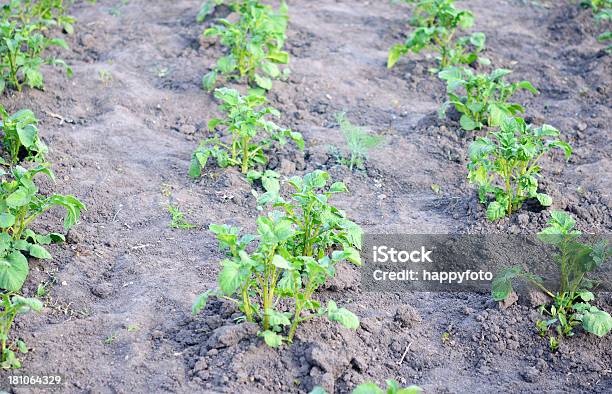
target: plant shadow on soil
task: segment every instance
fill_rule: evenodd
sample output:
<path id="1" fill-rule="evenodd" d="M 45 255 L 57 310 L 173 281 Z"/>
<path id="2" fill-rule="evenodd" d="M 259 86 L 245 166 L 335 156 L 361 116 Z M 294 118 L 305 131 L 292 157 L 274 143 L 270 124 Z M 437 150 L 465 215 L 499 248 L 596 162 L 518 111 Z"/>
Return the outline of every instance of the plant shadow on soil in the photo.
<path id="1" fill-rule="evenodd" d="M 78 195 L 90 208 L 63 246 L 55 247 L 53 263 L 34 263 L 25 292 L 33 295 L 39 282 L 50 283 L 45 312 L 18 320 L 16 330 L 34 350 L 23 357 L 25 374 L 60 372 L 66 376 L 65 392 L 128 392 L 308 392 L 315 384 L 343 394 L 364 381 L 394 379 L 406 384 L 419 384 L 428 392 L 538 392 L 542 391 L 609 392 L 612 388 L 612 339 L 578 333 L 575 338 L 562 342 L 558 353 L 551 354 L 533 326 L 538 316 L 527 291 L 515 306 L 501 311 L 487 294 L 449 293 L 360 293 L 358 269 L 342 267 L 319 297 L 334 300 L 360 315 L 361 327 L 354 332 L 324 320 L 311 321 L 299 328 L 295 343 L 276 350 L 265 347 L 252 324 L 235 324 L 238 313 L 228 302 L 213 300 L 199 317 L 190 316 L 190 305 L 196 294 L 214 286 L 221 254 L 207 225 L 223 222 L 252 230 L 256 210 L 249 186 L 236 171 L 214 169 L 197 183 L 187 179 L 190 154 L 206 131 L 206 120 L 218 113 L 212 97 L 200 90 L 200 78 L 222 49 L 200 37 L 203 26 L 194 22 L 199 0 L 165 2 L 100 0 L 95 6 L 79 1 L 72 10 L 78 21 L 75 34 L 69 38 L 72 52 L 61 53 L 76 71 L 73 80 L 47 68 L 47 92 L 29 90 L 2 99 L 10 111 L 28 106 L 41 118 L 41 134 L 49 146 L 58 180 L 52 190 Z M 438 120 L 436 112 L 446 88 L 427 70 L 432 61 L 423 56 L 406 57 L 390 72 L 385 67 L 387 49 L 405 36 L 408 12 L 386 1 L 290 1 L 289 48 L 292 73 L 287 82 L 275 82 L 270 102 L 283 112 L 282 122 L 305 135 L 307 151 L 282 150 L 269 165 L 288 176 L 322 168 L 349 185 L 350 194 L 334 202 L 367 231 L 393 233 L 532 233 L 544 228 L 550 209 L 524 209 L 512 217 L 489 224 L 474 190 L 465 180 L 466 150 L 473 135 L 460 132 L 456 119 Z M 546 162 L 542 190 L 554 197 L 553 209 L 567 210 L 575 216 L 582 231 L 608 234 L 612 226 L 610 126 L 612 119 L 610 91 L 612 63 L 597 43 L 590 13 L 568 3 L 550 9 L 513 2 L 477 0 L 458 4 L 476 12 L 476 26 L 488 35 L 488 55 L 496 66 L 514 68 L 511 78 L 531 80 L 543 93 L 536 97 L 519 95 L 531 121 L 552 123 L 576 150 L 568 164 L 558 155 Z M 385 143 L 372 154 L 365 171 L 353 173 L 333 163 L 327 147 L 343 143 L 333 115 L 345 110 L 350 120 L 386 137 Z M 184 231 L 169 229 L 164 188 L 198 228 Z M 58 222 L 53 210 L 40 225 L 47 228 Z M 598 302 L 609 311 L 612 304 L 610 294 L 602 294 Z M 439 194 L 432 191 L 431 184 L 441 185 Z"/>

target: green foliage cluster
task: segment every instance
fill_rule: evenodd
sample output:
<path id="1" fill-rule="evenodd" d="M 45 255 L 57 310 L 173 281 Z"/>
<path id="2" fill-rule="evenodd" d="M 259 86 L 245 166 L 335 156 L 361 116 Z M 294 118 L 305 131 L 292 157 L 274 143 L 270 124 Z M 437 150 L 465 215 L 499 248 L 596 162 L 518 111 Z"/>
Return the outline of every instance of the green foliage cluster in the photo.
<path id="1" fill-rule="evenodd" d="M 518 210 L 526 199 L 536 198 L 542 206 L 551 206 L 552 198 L 546 194 L 538 192 L 538 178 L 541 172 L 540 159 L 553 149 L 557 148 L 564 151 L 566 159 L 570 157 L 572 150 L 569 144 L 558 139 L 560 132 L 550 125 L 535 127 L 526 123 L 521 117 L 505 117 L 501 122 L 499 129 L 491 132 L 485 137 L 479 137 L 471 144 L 469 149 L 468 178 L 471 183 L 475 183 L 479 188 L 480 203 L 487 204 L 487 219 L 494 221 L 509 215 Z M 489 202 L 490 195 L 494 197 L 493 201 Z"/>
<path id="2" fill-rule="evenodd" d="M 478 32 L 463 36 L 459 36 L 459 31 L 471 28 L 474 23 L 474 17 L 471 11 L 456 9 L 453 0 L 404 0 L 405 3 L 414 4 L 410 25 L 414 28 L 404 43 L 394 45 L 389 52 L 387 65 L 390 69 L 397 63 L 400 58 L 409 52 L 418 53 L 424 50 L 434 51 L 438 54 L 437 59 L 441 70 L 451 66 L 464 64 L 469 65 L 479 60 L 479 53 L 484 49 L 486 38 L 484 33 Z M 481 58 L 481 62 L 488 63 L 488 59 Z"/>
<path id="3" fill-rule="evenodd" d="M 244 175 L 255 166 L 267 164 L 266 150 L 275 143 L 283 145 L 290 140 L 294 141 L 300 149 L 304 149 L 304 142 L 301 134 L 287 129 L 283 129 L 267 118 L 268 114 L 279 118 L 280 114 L 276 109 L 262 106 L 268 101 L 265 97 L 254 93 L 244 96 L 234 89 L 224 88 L 215 89 L 215 97 L 221 101 L 221 110 L 226 114 L 226 118 L 214 118 L 209 121 L 208 127 L 211 132 L 223 127 L 226 135 L 222 137 L 218 135 L 202 141 L 193 154 L 189 174 L 193 177 L 198 177 L 202 175 L 202 170 L 207 164 L 210 158 L 215 159 L 219 167 L 238 166 Z"/>
<path id="4" fill-rule="evenodd" d="M 581 3 L 583 7 L 588 7 L 592 9 L 594 16 L 595 20 L 599 23 L 607 23 L 609 24 L 612 20 L 612 0 L 583 0 Z M 599 35 L 597 38 L 598 41 L 603 42 L 607 42 L 612 41 L 612 31 L 608 30 Z M 609 44 L 606 50 L 610 53 L 612 50 L 612 44 Z"/>
<path id="5" fill-rule="evenodd" d="M 210 229 L 217 237 L 221 248 L 227 252 L 227 258 L 221 262 L 222 268 L 218 279 L 219 289 L 201 294 L 196 300 L 193 307 L 193 314 L 199 313 L 211 295 L 232 299 L 244 314 L 246 321 L 258 322 L 261 326 L 260 335 L 269 346 L 278 347 L 285 341 L 291 342 L 300 323 L 324 315 L 348 328 L 355 329 L 359 326 L 359 319 L 347 309 L 338 307 L 333 300 L 323 305 L 313 296 L 327 279 L 333 277 L 337 263 L 345 261 L 360 265 L 361 228 L 347 218 L 344 213 L 332 205 L 329 200 L 333 194 L 347 192 L 346 186 L 340 182 L 330 183 L 329 173 L 316 171 L 302 177 L 292 177 L 288 182 L 293 189 L 287 200 L 280 195 L 280 185 L 274 177 L 267 177 L 267 192 L 259 198 L 261 204 L 273 207 L 267 213 L 257 217 L 257 234 L 242 234 L 240 229 L 224 225 L 211 225 Z"/>
<path id="6" fill-rule="evenodd" d="M 413 385 L 404 388 L 396 381 L 391 379 L 386 381 L 386 388 L 382 389 L 376 384 L 372 382 L 363 383 L 357 386 L 352 392 L 352 394 L 418 394 L 424 392 L 420 387 Z M 316 386 L 309 394 L 328 394 L 321 386 Z"/>
<path id="7" fill-rule="evenodd" d="M 63 67 L 69 76 L 73 75 L 72 71 L 63 60 L 45 55 L 45 50 L 52 46 L 69 49 L 64 39 L 48 37 L 54 28 L 60 28 L 72 34 L 74 19 L 65 14 L 66 8 L 63 0 L 11 0 L 0 8 L 0 93 L 7 88 L 21 90 L 24 84 L 32 88 L 42 89 L 44 85 L 43 75 L 40 69 L 43 64 L 57 65 Z"/>
<path id="8" fill-rule="evenodd" d="M 552 351 L 556 349 L 561 338 L 574 335 L 574 327 L 581 325 L 585 331 L 601 337 L 612 331 L 612 316 L 589 303 L 594 300 L 594 295 L 590 290 L 594 284 L 586 275 L 600 267 L 612 254 L 612 250 L 605 239 L 595 243 L 580 242 L 581 232 L 575 229 L 575 220 L 565 212 L 552 211 L 550 225 L 538 234 L 540 241 L 556 248 L 555 262 L 559 270 L 559 282 L 556 291 L 547 289 L 542 278 L 525 270 L 520 266 L 508 267 L 496 277 L 492 285 L 492 295 L 495 300 L 500 301 L 507 299 L 512 291 L 512 281 L 519 278 L 526 280 L 547 294 L 552 300 L 551 305 L 541 305 L 540 312 L 549 318 L 537 322 L 537 328 L 542 336 L 549 335 L 549 343 Z"/>
<path id="9" fill-rule="evenodd" d="M 43 305 L 38 299 L 22 297 L 20 291 L 29 274 L 28 258 L 47 259 L 53 258 L 45 246 L 64 241 L 64 235 L 57 233 L 42 234 L 34 231 L 31 225 L 45 212 L 55 207 L 63 207 L 66 211 L 63 229 L 68 230 L 78 222 L 81 213 L 85 208 L 82 202 L 72 195 L 53 194 L 48 196 L 41 193 L 37 185 L 37 176 L 45 176 L 53 180 L 54 175 L 44 157 L 47 152 L 47 148 L 38 135 L 37 120 L 31 110 L 21 110 L 12 115 L 0 106 L 2 140 L 3 150 L 0 159 L 0 296 L 2 300 L 0 307 L 0 330 L 1 352 L 0 367 L 5 368 L 18 368 L 22 365 L 17 357 L 17 352 L 27 352 L 27 346 L 20 340 L 9 342 L 10 332 L 16 316 L 32 311 L 39 311 Z"/>
<path id="10" fill-rule="evenodd" d="M 568 144 L 558 139 L 560 132 L 551 126 L 533 127 L 517 116 L 525 112 L 525 108 L 520 104 L 509 101 L 518 90 L 525 90 L 537 95 L 538 91 L 529 81 L 507 82 L 504 78 L 513 72 L 508 69 L 498 68 L 488 72 L 477 72 L 472 68 L 478 59 L 478 54 L 484 47 L 484 33 L 474 33 L 469 37 L 456 38 L 458 29 L 472 27 L 474 20 L 471 11 L 455 9 L 453 0 L 404 0 L 414 5 L 411 24 L 416 27 L 405 44 L 397 44 L 390 51 L 388 64 L 391 68 L 403 54 L 410 50 L 418 52 L 427 47 L 440 52 L 438 77 L 447 84 L 448 100 L 440 106 L 439 117 L 443 119 L 451 105 L 461 114 L 460 125 L 465 131 L 485 130 L 486 136 L 477 138 L 471 145 L 469 151 L 468 180 L 478 185 L 480 201 L 487 206 L 487 217 L 491 220 L 500 219 L 518 210 L 526 199 L 535 198 L 544 206 L 551 206 L 552 198 L 538 191 L 538 178 L 541 174 L 540 159 L 553 148 L 562 148 L 568 159 L 572 150 Z M 469 52 L 465 48 L 467 41 L 477 50 Z M 479 65 L 489 65 L 490 61 L 484 60 Z"/>
<path id="11" fill-rule="evenodd" d="M 441 71 L 438 75 L 441 80 L 446 81 L 449 100 L 443 104 L 440 110 L 440 117 L 444 118 L 449 105 L 453 105 L 458 112 L 462 114 L 460 121 L 462 128 L 467 131 L 481 129 L 485 126 L 495 127 L 500 125 L 506 117 L 525 112 L 524 108 L 520 104 L 507 102 L 517 90 L 524 89 L 534 94 L 539 93 L 529 81 L 523 81 L 511 83 L 504 82 L 504 77 L 508 75 L 513 71 L 506 69 L 496 69 L 490 73 L 475 74 L 470 68 L 452 67 Z"/>
<path id="12" fill-rule="evenodd" d="M 219 74 L 236 79 L 246 79 L 247 83 L 255 85 L 265 90 L 270 90 L 272 86 L 272 80 L 285 75 L 288 70 L 282 72 L 278 65 L 289 64 L 289 55 L 283 48 L 286 37 L 286 30 L 288 21 L 286 4 L 282 1 L 278 10 L 254 0 L 244 0 L 231 5 L 232 9 L 240 15 L 238 21 L 232 22 L 227 19 L 218 19 L 216 25 L 205 30 L 204 35 L 208 37 L 219 37 L 221 44 L 227 47 L 229 53 L 218 60 L 213 69 L 203 77 L 203 87 L 209 91 L 213 90 L 217 82 Z"/>

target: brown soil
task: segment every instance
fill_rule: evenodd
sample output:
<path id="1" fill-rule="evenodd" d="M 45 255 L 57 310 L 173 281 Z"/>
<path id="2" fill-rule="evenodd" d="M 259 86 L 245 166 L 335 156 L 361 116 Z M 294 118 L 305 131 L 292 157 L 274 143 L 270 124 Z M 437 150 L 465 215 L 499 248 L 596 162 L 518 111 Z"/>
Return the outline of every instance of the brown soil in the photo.
<path id="1" fill-rule="evenodd" d="M 53 248 L 53 263 L 35 262 L 24 292 L 31 295 L 40 281 L 51 282 L 44 312 L 19 319 L 15 329 L 34 350 L 23 357 L 23 374 L 63 373 L 67 378 L 65 392 L 307 392 L 316 384 L 342 394 L 365 380 L 396 379 L 405 384 L 418 384 L 428 392 L 612 392 L 612 336 L 601 339 L 582 333 L 562 343 L 559 352 L 551 354 L 533 327 L 539 314 L 524 302 L 501 312 L 486 294 L 418 293 L 414 294 L 360 293 L 358 270 L 341 269 L 336 280 L 320 297 L 333 299 L 360 315 L 362 325 L 354 332 L 322 320 L 308 322 L 299 330 L 295 344 L 273 351 L 254 335 L 257 327 L 233 324 L 237 311 L 222 301 L 212 301 L 198 318 L 190 315 L 191 304 L 197 293 L 214 286 L 221 253 L 212 234 L 206 230 L 210 223 L 227 223 L 251 229 L 256 211 L 249 185 L 233 170 L 217 170 L 195 183 L 187 177 L 190 154 L 206 132 L 206 121 L 217 112 L 213 98 L 200 89 L 200 78 L 222 49 L 201 42 L 202 26 L 194 21 L 201 0 L 143 1 L 98 0 L 96 6 L 80 1 L 70 12 L 79 19 L 69 52 L 60 53 L 75 68 L 72 80 L 49 68 L 46 72 L 46 92 L 29 90 L 2 98 L 8 109 L 31 108 L 41 119 L 41 134 L 52 150 L 49 158 L 58 177 L 54 190 L 80 196 L 89 208 L 65 245 Z M 544 227 L 549 210 L 524 209 L 517 215 L 493 224 L 487 222 L 474 190 L 465 179 L 466 149 L 472 137 L 461 132 L 455 119 L 438 120 L 436 112 L 445 95 L 445 86 L 427 71 L 432 62 L 423 56 L 406 57 L 390 72 L 385 67 L 387 48 L 404 38 L 408 11 L 387 1 L 345 0 L 291 0 L 288 48 L 292 55 L 291 76 L 287 82 L 276 82 L 270 101 L 284 113 L 282 122 L 305 135 L 307 151 L 282 153 L 270 165 L 286 174 L 325 169 L 348 184 L 351 194 L 335 202 L 369 232 L 445 233 L 534 232 Z M 487 33 L 487 55 L 496 67 L 513 68 L 512 78 L 531 80 L 542 92 L 541 96 L 519 95 L 517 99 L 528 107 L 528 119 L 557 126 L 576 151 L 567 164 L 557 155 L 545 163 L 543 189 L 554 197 L 554 208 L 573 213 L 583 231 L 606 234 L 612 229 L 611 59 L 593 37 L 597 34 L 590 12 L 565 3 L 548 8 L 522 1 L 476 0 L 458 4 L 476 12 L 478 29 Z M 342 141 L 333 114 L 345 110 L 350 119 L 386 137 L 385 144 L 373 153 L 365 171 L 353 173 L 333 162 L 327 148 Z M 168 199 L 178 204 L 199 227 L 190 231 L 169 229 Z M 51 212 L 39 225 L 52 228 L 60 212 Z M 610 312 L 612 296 L 602 293 L 599 304 Z M 9 391 L 3 370 L 0 387 Z M 440 184 L 441 193 L 433 193 L 431 184 Z"/>

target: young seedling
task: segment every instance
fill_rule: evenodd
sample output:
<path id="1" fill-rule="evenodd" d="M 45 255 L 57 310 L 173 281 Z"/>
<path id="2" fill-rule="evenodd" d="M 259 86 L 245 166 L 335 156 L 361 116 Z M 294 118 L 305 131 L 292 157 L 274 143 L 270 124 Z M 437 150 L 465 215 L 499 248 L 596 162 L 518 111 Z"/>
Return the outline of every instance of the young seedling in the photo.
<path id="1" fill-rule="evenodd" d="M 13 347 L 9 343 L 9 337 L 13 323 L 17 316 L 29 313 L 30 311 L 39 312 L 43 307 L 43 303 L 34 298 L 26 298 L 11 292 L 0 292 L 0 328 L 1 356 L 0 367 L 6 369 L 21 368 L 21 363 L 17 356 L 17 353 L 27 353 L 28 349 L 23 341 L 17 340 Z M 0 260 L 1 264 L 10 264 L 10 260 L 5 257 Z"/>
<path id="2" fill-rule="evenodd" d="M 394 380 L 386 380 L 386 389 L 381 389 L 377 384 L 370 382 L 363 383 L 357 386 L 352 392 L 352 394 L 417 394 L 422 393 L 423 390 L 419 386 L 412 385 L 408 387 L 402 388 L 398 382 Z M 310 394 L 328 394 L 321 386 L 317 386 L 312 390 L 311 390 Z"/>
<path id="3" fill-rule="evenodd" d="M 329 278 L 334 276 L 336 264 L 343 261 L 361 264 L 359 254 L 361 230 L 340 211 L 329 204 L 328 199 L 332 194 L 346 191 L 344 184 L 337 182 L 328 187 L 329 175 L 321 171 L 316 171 L 301 178 L 295 177 L 289 181 L 296 190 L 291 201 L 285 201 L 277 194 L 274 205 L 282 210 L 273 210 L 257 219 L 257 235 L 241 235 L 240 229 L 224 225 L 211 225 L 210 229 L 215 233 L 222 249 L 226 250 L 228 256 L 222 263 L 222 269 L 219 275 L 219 290 L 203 292 L 196 300 L 192 310 L 195 315 L 205 306 L 209 296 L 214 295 L 231 299 L 238 304 L 247 321 L 258 321 L 263 329 L 259 334 L 270 347 L 279 347 L 284 340 L 291 342 L 300 323 L 323 315 L 349 328 L 356 329 L 360 322 L 354 314 L 330 301 L 324 306 L 313 298 L 314 293 Z M 278 310 L 280 304 L 291 308 L 283 311 Z M 287 337 L 282 336 L 288 328 Z"/>
<path id="4" fill-rule="evenodd" d="M 479 32 L 457 38 L 459 30 L 470 28 L 474 22 L 474 15 L 469 11 L 456 9 L 453 0 L 403 0 L 410 4 L 415 4 L 410 24 L 414 29 L 403 44 L 396 44 L 390 49 L 388 57 L 388 68 L 392 68 L 400 58 L 409 52 L 418 53 L 424 50 L 430 50 L 438 53 L 439 71 L 449 66 L 464 64 L 471 64 L 478 60 L 488 65 L 488 60 L 483 58 L 479 59 L 478 54 L 484 49 L 486 37 L 483 33 Z"/>
<path id="5" fill-rule="evenodd" d="M 487 218 L 492 221 L 497 220 L 518 210 L 527 199 L 536 198 L 542 206 L 549 206 L 553 203 L 551 197 L 538 191 L 538 179 L 541 175 L 541 166 L 540 159 L 553 149 L 558 148 L 563 150 L 567 161 L 572 152 L 570 145 L 558 139 L 560 132 L 550 125 L 544 125 L 540 127 L 529 126 L 522 118 L 514 117 L 508 117 L 502 121 L 498 130 L 493 132 L 489 136 L 476 139 L 470 146 L 469 150 L 468 177 L 469 182 L 477 184 L 479 188 L 479 198 L 481 203 L 487 204 Z M 488 201 L 492 195 L 494 201 Z"/>
<path id="6" fill-rule="evenodd" d="M 39 137 L 37 125 L 38 121 L 32 111 L 25 109 L 17 112 L 11 115 L 0 104 L 0 115 L 2 120 L 0 126 L 3 136 L 2 142 L 3 150 L 8 153 L 8 159 L 11 164 L 16 164 L 21 158 L 26 161 L 43 162 L 44 156 L 49 150 Z"/>
<path id="7" fill-rule="evenodd" d="M 552 300 L 551 304 L 542 306 L 539 311 L 548 318 L 535 324 L 541 336 L 549 335 L 549 343 L 551 350 L 556 351 L 560 338 L 574 335 L 573 329 L 580 324 L 585 331 L 601 337 L 607 334 L 612 328 L 612 316 L 589 303 L 595 299 L 593 293 L 587 290 L 593 286 L 593 282 L 587 278 L 588 274 L 601 266 L 610 256 L 612 251 L 609 247 L 607 239 L 594 243 L 586 243 L 580 242 L 581 232 L 575 230 L 575 220 L 565 212 L 552 211 L 549 226 L 539 233 L 538 237 L 541 242 L 555 247 L 558 251 L 554 258 L 559 268 L 560 281 L 555 292 L 546 288 L 542 278 L 532 273 L 526 271 L 520 266 L 511 267 L 504 270 L 496 277 L 492 284 L 492 296 L 497 301 L 502 301 L 508 298 L 513 290 L 512 285 L 513 280 L 520 278 L 526 280 L 549 296 Z"/>
<path id="8" fill-rule="evenodd" d="M 369 134 L 364 128 L 354 125 L 347 119 L 344 113 L 337 113 L 336 118 L 345 140 L 349 152 L 346 158 L 336 147 L 337 153 L 337 161 L 341 164 L 348 166 L 351 171 L 354 169 L 364 169 L 368 157 L 369 151 L 380 145 L 383 141 L 383 137 Z"/>
<path id="9" fill-rule="evenodd" d="M 178 206 L 171 204 L 167 204 L 167 208 L 172 217 L 170 227 L 176 229 L 192 229 L 196 227 L 195 225 L 188 222 L 185 218 L 185 216 Z"/>
<path id="10" fill-rule="evenodd" d="M 64 229 L 69 229 L 78 221 L 81 211 L 86 208 L 79 200 L 72 196 L 52 195 L 48 197 L 40 195 L 34 179 L 35 174 L 45 174 L 53 179 L 53 173 L 44 165 L 38 165 L 30 169 L 15 165 L 8 173 L 1 169 L 0 200 L 0 287 L 2 302 L 0 313 L 0 337 L 2 341 L 2 368 L 18 368 L 20 364 L 8 342 L 11 325 L 17 315 L 31 310 L 38 311 L 42 308 L 42 303 L 35 299 L 25 298 L 18 295 L 27 277 L 29 270 L 27 256 L 42 259 L 50 259 L 51 255 L 43 246 L 66 240 L 60 233 L 38 234 L 29 228 L 32 222 L 47 210 L 55 206 L 63 206 L 67 212 L 64 221 Z"/>
<path id="11" fill-rule="evenodd" d="M 499 126 L 506 117 L 525 112 L 520 104 L 507 102 L 518 89 L 525 89 L 534 94 L 539 93 L 529 81 L 523 81 L 511 83 L 504 82 L 504 77 L 513 71 L 505 69 L 497 69 L 488 74 L 475 74 L 472 70 L 462 67 L 452 67 L 439 72 L 439 77 L 447 82 L 447 92 L 449 100 L 444 103 L 440 109 L 439 114 L 441 119 L 445 117 L 448 108 L 451 104 L 461 113 L 460 124 L 464 130 L 469 131 L 481 128 L 485 126 Z M 463 90 L 463 95 L 458 91 Z"/>
<path id="12" fill-rule="evenodd" d="M 208 127 L 211 132 L 220 127 L 224 127 L 226 135 L 224 138 L 217 136 L 203 140 L 193 154 L 189 174 L 193 177 L 199 177 L 210 158 L 214 158 L 220 167 L 238 166 L 244 175 L 254 167 L 263 165 L 267 163 L 265 152 L 273 143 L 277 142 L 281 145 L 286 144 L 288 140 L 293 140 L 300 149 L 304 149 L 304 142 L 301 134 L 287 129 L 283 129 L 270 120 L 266 119 L 267 115 L 280 116 L 279 112 L 275 109 L 270 107 L 261 108 L 267 101 L 265 97 L 255 94 L 244 96 L 240 95 L 236 90 L 225 88 L 215 89 L 215 97 L 222 102 L 221 108 L 226 114 L 226 118 L 214 118 L 209 121 Z"/>
<path id="13" fill-rule="evenodd" d="M 263 89 L 268 90 L 272 88 L 272 78 L 279 78 L 289 70 L 281 71 L 277 64 L 288 64 L 289 56 L 287 52 L 282 50 L 286 38 L 285 34 L 288 20 L 286 3 L 282 1 L 278 10 L 274 10 L 271 6 L 261 4 L 255 0 L 245 0 L 233 6 L 239 15 L 239 20 L 233 23 L 226 19 L 217 20 L 219 24 L 208 29 L 203 33 L 207 37 L 219 37 L 221 44 L 229 48 L 229 53 L 218 60 L 216 66 L 204 76 L 202 81 L 204 89 L 210 91 L 214 89 L 219 74 L 238 79 L 246 79 L 247 83 L 254 84 Z"/>

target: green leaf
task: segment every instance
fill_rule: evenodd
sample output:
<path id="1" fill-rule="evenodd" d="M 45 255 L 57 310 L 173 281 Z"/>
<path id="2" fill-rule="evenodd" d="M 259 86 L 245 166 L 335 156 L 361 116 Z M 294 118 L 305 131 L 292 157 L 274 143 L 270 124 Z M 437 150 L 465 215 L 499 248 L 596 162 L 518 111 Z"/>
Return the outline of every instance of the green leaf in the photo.
<path id="1" fill-rule="evenodd" d="M 521 88 L 529 91 L 534 94 L 539 94 L 539 91 L 528 81 L 522 81 L 517 83 L 517 86 Z"/>
<path id="2" fill-rule="evenodd" d="M 517 266 L 507 268 L 500 272 L 495 278 L 492 282 L 492 286 L 491 290 L 492 298 L 496 301 L 502 301 L 508 298 L 513 290 L 512 285 L 512 280 L 518 276 L 522 275 L 523 271 L 521 267 Z"/>
<path id="3" fill-rule="evenodd" d="M 0 214 L 0 228 L 8 228 L 12 226 L 15 222 L 15 216 L 8 212 L 4 212 Z"/>
<path id="4" fill-rule="evenodd" d="M 30 202 L 31 195 L 24 187 L 19 187 L 18 189 L 9 195 L 6 199 L 6 204 L 11 208 L 17 208 L 25 205 Z"/>
<path id="5" fill-rule="evenodd" d="M 289 262 L 286 259 L 279 255 L 275 255 L 272 260 L 272 264 L 278 268 L 288 270 L 292 270 L 293 268 Z"/>
<path id="6" fill-rule="evenodd" d="M 553 198 L 548 195 L 543 193 L 537 193 L 536 197 L 542 206 L 548 207 L 548 206 L 552 205 L 553 200 L 551 199 Z"/>
<path id="7" fill-rule="evenodd" d="M 240 272 L 240 265 L 232 261 L 228 260 L 225 260 L 222 262 L 223 268 L 219 276 L 219 284 L 220 288 L 224 294 L 229 295 L 234 294 L 242 282 L 242 278 Z"/>
<path id="8" fill-rule="evenodd" d="M 2 289 L 15 292 L 20 290 L 27 277 L 29 271 L 28 262 L 25 256 L 18 251 L 14 251 L 5 257 L 0 259 L 0 289 Z"/>
<path id="9" fill-rule="evenodd" d="M 32 311 L 38 312 L 42 310 L 44 306 L 42 302 L 35 298 L 28 298 L 17 295 L 14 295 L 11 300 L 15 307 L 18 308 L 18 313 L 23 314 Z"/>
<path id="10" fill-rule="evenodd" d="M 341 193 L 348 192 L 348 188 L 346 186 L 343 182 L 334 182 L 331 186 L 329 190 L 330 193 Z"/>
<path id="11" fill-rule="evenodd" d="M 391 69 L 406 52 L 406 49 L 404 45 L 400 44 L 395 44 L 397 45 L 392 46 L 389 51 L 387 65 L 388 69 Z"/>
<path id="12" fill-rule="evenodd" d="M 255 74 L 255 81 L 257 85 L 263 89 L 268 90 L 272 89 L 272 81 L 270 78 L 261 76 L 259 74 Z"/>
<path id="13" fill-rule="evenodd" d="M 17 127 L 17 131 L 21 144 L 27 148 L 31 148 L 34 144 L 37 138 L 38 131 L 36 127 L 30 124 L 23 127 Z"/>
<path id="14" fill-rule="evenodd" d="M 505 118 L 509 116 L 509 113 L 502 108 L 497 105 L 491 105 L 490 108 L 491 124 L 488 126 L 498 126 L 502 124 L 504 122 Z"/>
<path id="15" fill-rule="evenodd" d="M 495 201 L 493 202 L 492 202 L 488 205 L 486 213 L 488 220 L 493 221 L 498 220 L 502 218 L 506 215 L 506 208 L 496 201 Z"/>
<path id="16" fill-rule="evenodd" d="M 471 131 L 481 127 L 481 124 L 477 122 L 473 119 L 467 115 L 462 115 L 460 119 L 460 124 L 463 129 L 467 131 Z"/>
<path id="17" fill-rule="evenodd" d="M 39 245 L 35 244 L 31 244 L 29 248 L 29 254 L 33 257 L 41 259 L 51 259 L 52 257 L 50 253 L 43 247 Z"/>
<path id="18" fill-rule="evenodd" d="M 198 295 L 192 306 L 192 315 L 196 315 L 200 313 L 206 305 L 211 292 L 212 291 L 208 290 L 207 291 Z"/>
<path id="19" fill-rule="evenodd" d="M 385 394 L 385 392 L 381 389 L 374 383 L 370 382 L 366 382 L 359 385 L 352 391 L 352 394 Z"/>
<path id="20" fill-rule="evenodd" d="M 612 328 L 612 317 L 607 312 L 600 310 L 595 307 L 591 307 L 591 310 L 585 312 L 582 318 L 582 324 L 584 329 L 588 332 L 594 334 L 599 337 L 603 337 L 605 335 L 609 333 Z"/>
<path id="21" fill-rule="evenodd" d="M 281 346 L 283 341 L 283 337 L 270 330 L 267 330 L 259 334 L 264 338 L 265 343 L 269 346 L 273 348 L 277 348 Z"/>
<path id="22" fill-rule="evenodd" d="M 217 82 L 217 72 L 213 70 L 203 76 L 202 81 L 202 85 L 205 90 L 209 92 L 213 90 Z"/>
<path id="23" fill-rule="evenodd" d="M 287 326 L 291 325 L 291 322 L 288 317 L 287 314 L 279 312 L 275 310 L 271 309 L 266 309 L 265 313 L 269 318 L 269 322 L 272 327 L 279 326 Z"/>
<path id="24" fill-rule="evenodd" d="M 335 301 L 328 301 L 328 318 L 333 321 L 335 321 L 346 327 L 350 329 L 357 329 L 359 326 L 359 320 L 357 316 L 348 310 L 344 308 L 337 308 Z"/>

